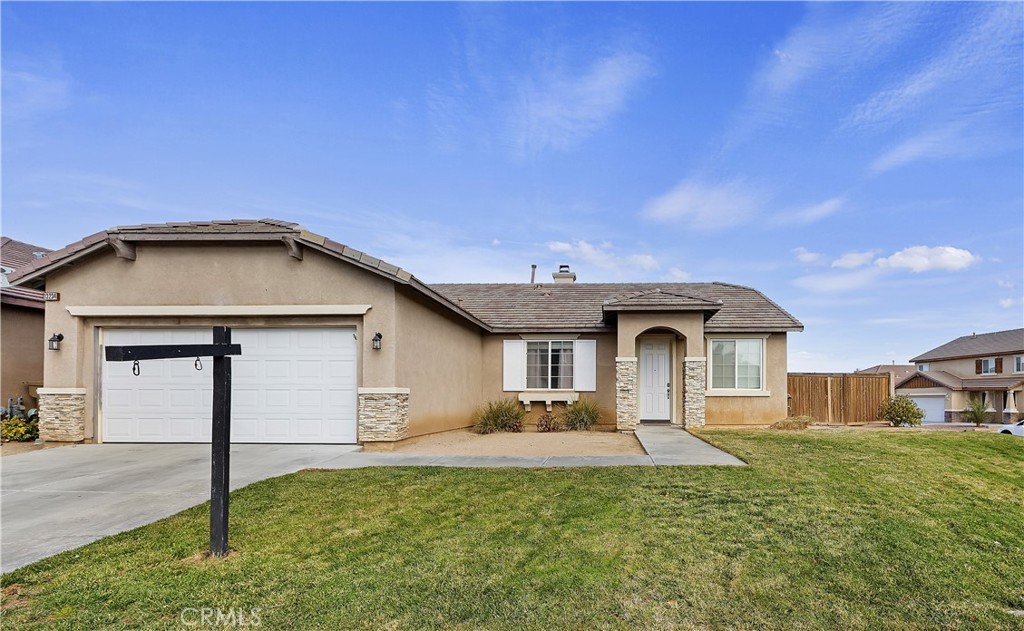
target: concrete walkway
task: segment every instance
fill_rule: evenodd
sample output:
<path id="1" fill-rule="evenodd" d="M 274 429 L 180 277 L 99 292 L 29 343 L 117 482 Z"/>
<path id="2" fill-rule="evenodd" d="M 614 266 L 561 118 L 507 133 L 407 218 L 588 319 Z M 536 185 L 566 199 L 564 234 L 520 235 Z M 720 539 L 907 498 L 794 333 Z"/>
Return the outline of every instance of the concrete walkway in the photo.
<path id="1" fill-rule="evenodd" d="M 705 442 L 676 426 L 662 425 L 639 425 L 634 432 L 655 465 L 710 465 L 747 466 L 743 461 Z"/>

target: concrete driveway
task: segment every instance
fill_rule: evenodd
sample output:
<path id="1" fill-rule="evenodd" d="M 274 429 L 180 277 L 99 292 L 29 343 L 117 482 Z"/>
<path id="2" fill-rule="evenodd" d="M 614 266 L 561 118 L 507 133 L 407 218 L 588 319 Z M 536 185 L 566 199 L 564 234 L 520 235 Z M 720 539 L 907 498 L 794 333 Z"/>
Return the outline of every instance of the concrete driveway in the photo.
<path id="1" fill-rule="evenodd" d="M 45 557 L 89 543 L 100 538 L 147 524 L 208 500 L 210 492 L 210 444 L 86 444 L 50 449 L 4 457 L 1 462 L 0 504 L 0 570 L 7 572 Z M 231 488 L 236 489 L 260 480 L 290 473 L 309 467 L 318 467 L 360 448 L 347 445 L 234 445 L 231 449 Z"/>

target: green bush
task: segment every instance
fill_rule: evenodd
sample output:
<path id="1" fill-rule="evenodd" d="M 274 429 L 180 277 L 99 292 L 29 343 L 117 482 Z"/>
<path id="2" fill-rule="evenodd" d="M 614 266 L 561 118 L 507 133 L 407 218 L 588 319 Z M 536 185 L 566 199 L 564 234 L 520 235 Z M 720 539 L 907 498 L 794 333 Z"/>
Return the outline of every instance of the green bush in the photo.
<path id="1" fill-rule="evenodd" d="M 559 417 L 565 429 L 570 431 L 581 430 L 590 430 L 598 422 L 602 415 L 602 411 L 596 402 L 581 397 L 578 401 L 571 405 L 568 405 L 560 411 Z"/>
<path id="2" fill-rule="evenodd" d="M 486 434 L 497 432 L 521 432 L 526 414 L 524 407 L 518 400 L 511 398 L 488 402 L 477 412 L 474 429 L 477 433 Z"/>
<path id="3" fill-rule="evenodd" d="M 559 432 L 564 430 L 561 420 L 557 417 L 549 413 L 546 413 L 537 418 L 537 432 Z"/>
<path id="4" fill-rule="evenodd" d="M 971 422 L 978 426 L 988 421 L 988 414 L 987 407 L 983 399 L 979 397 L 970 399 L 962 412 L 962 416 L 967 422 Z"/>
<path id="5" fill-rule="evenodd" d="M 924 416 L 924 411 L 911 400 L 907 397 L 902 395 L 898 395 L 888 399 L 880 406 L 878 413 L 878 417 L 893 426 L 899 426 L 903 425 L 914 426 L 921 424 Z"/>
<path id="6" fill-rule="evenodd" d="M 4 442 L 16 442 L 33 441 L 38 438 L 38 415 L 34 409 L 25 414 L 16 414 L 9 417 L 6 409 L 2 414 L 2 420 L 0 420 L 0 439 Z"/>

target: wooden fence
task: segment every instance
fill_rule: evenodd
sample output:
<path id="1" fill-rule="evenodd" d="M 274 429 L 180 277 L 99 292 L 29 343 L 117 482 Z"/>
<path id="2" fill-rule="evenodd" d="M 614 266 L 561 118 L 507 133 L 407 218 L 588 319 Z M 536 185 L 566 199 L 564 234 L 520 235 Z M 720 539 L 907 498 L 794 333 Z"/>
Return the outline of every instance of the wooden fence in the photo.
<path id="1" fill-rule="evenodd" d="M 825 423 L 859 424 L 877 421 L 877 409 L 891 394 L 891 373 L 877 374 L 864 374 L 788 373 L 789 416 L 808 416 Z"/>

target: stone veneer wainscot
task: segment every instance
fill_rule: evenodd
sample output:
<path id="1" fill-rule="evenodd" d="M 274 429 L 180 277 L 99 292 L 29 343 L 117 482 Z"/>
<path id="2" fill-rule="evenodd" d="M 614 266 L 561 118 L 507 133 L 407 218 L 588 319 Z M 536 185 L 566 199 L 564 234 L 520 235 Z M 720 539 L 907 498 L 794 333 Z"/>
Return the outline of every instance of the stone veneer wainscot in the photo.
<path id="1" fill-rule="evenodd" d="M 65 442 L 82 442 L 84 438 L 85 424 L 86 390 L 82 388 L 39 388 L 38 392 L 39 398 L 39 438 L 44 441 Z"/>
<path id="2" fill-rule="evenodd" d="M 358 388 L 358 439 L 360 443 L 371 442 L 392 442 L 402 440 L 408 437 L 409 425 L 409 388 Z"/>

